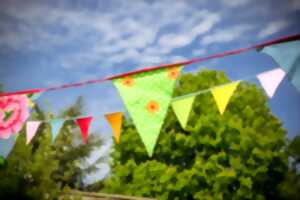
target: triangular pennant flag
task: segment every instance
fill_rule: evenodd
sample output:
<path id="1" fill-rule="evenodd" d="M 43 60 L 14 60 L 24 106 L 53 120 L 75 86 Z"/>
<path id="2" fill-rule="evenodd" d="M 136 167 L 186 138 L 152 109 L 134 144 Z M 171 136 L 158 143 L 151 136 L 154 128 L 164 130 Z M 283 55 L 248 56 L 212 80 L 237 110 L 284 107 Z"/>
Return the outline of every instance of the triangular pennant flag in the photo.
<path id="1" fill-rule="evenodd" d="M 62 119 L 54 119 L 50 121 L 52 137 L 51 140 L 52 138 L 52 143 L 53 143 L 58 135 L 61 128 L 64 122 L 64 120 Z"/>
<path id="2" fill-rule="evenodd" d="M 19 134 L 12 134 L 11 137 L 10 137 L 6 139 L 1 139 L 0 137 L 0 156 L 3 156 L 5 158 L 7 157 L 13 148 L 17 139 L 18 135 Z"/>
<path id="3" fill-rule="evenodd" d="M 122 112 L 117 112 L 113 113 L 107 114 L 105 116 L 107 120 L 110 124 L 111 125 L 114 136 L 117 143 L 119 143 L 120 139 L 121 128 L 122 124 L 123 114 Z"/>
<path id="4" fill-rule="evenodd" d="M 276 91 L 276 90 L 281 82 L 285 76 L 285 72 L 280 68 L 276 68 L 276 69 L 265 72 L 262 73 L 257 75 L 257 77 L 261 84 L 264 89 L 269 97 L 272 98 Z"/>
<path id="5" fill-rule="evenodd" d="M 211 89 L 212 94 L 215 100 L 218 107 L 220 113 L 223 114 L 226 108 L 229 101 L 229 100 L 236 89 L 240 82 L 241 81 L 236 81 L 222 86 L 218 86 L 214 88 Z"/>
<path id="6" fill-rule="evenodd" d="M 172 106 L 173 110 L 179 121 L 183 129 L 185 129 L 189 116 L 195 97 L 196 96 L 190 96 L 192 97 L 182 98 L 177 100 L 173 100 L 172 102 Z"/>
<path id="7" fill-rule="evenodd" d="M 41 122 L 39 121 L 28 121 L 26 125 L 26 144 L 29 144 L 35 135 L 37 131 L 39 126 L 40 126 Z"/>
<path id="8" fill-rule="evenodd" d="M 145 146 L 149 156 L 152 156 L 155 145 L 157 140 L 171 100 L 176 80 L 180 73 L 181 67 L 178 66 L 170 68 L 166 68 L 144 72 L 125 77 L 114 79 L 113 82 L 115 86 L 118 90 L 130 115 Z"/>
<path id="9" fill-rule="evenodd" d="M 43 93 L 44 92 L 41 92 L 37 93 L 32 94 L 31 98 L 30 96 L 31 100 L 35 100 L 39 98 Z"/>
<path id="10" fill-rule="evenodd" d="M 289 42 L 268 46 L 263 48 L 262 52 L 267 54 L 272 57 L 287 74 L 287 76 L 289 80 L 296 88 L 300 93 L 300 40 Z"/>
<path id="11" fill-rule="evenodd" d="M 92 120 L 92 117 L 87 117 L 83 118 L 80 118 L 76 119 L 76 122 L 80 128 L 83 142 L 85 145 L 87 141 L 89 127 Z"/>

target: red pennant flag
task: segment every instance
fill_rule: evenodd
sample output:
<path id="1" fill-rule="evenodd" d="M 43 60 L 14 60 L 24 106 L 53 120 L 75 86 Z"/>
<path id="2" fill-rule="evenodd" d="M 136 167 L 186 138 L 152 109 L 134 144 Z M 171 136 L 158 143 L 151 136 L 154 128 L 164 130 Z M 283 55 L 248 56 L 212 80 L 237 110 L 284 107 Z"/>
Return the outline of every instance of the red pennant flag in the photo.
<path id="1" fill-rule="evenodd" d="M 83 142 L 85 145 L 87 141 L 89 127 L 92 120 L 92 117 L 87 117 L 83 118 L 80 118 L 76 119 L 76 122 L 80 128 Z"/>

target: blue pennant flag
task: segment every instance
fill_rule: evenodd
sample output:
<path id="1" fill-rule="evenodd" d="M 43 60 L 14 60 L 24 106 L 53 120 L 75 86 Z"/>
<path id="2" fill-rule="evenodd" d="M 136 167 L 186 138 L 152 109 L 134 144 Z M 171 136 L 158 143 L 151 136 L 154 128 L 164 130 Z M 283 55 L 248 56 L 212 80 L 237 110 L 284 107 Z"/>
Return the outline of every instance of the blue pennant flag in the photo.
<path id="1" fill-rule="evenodd" d="M 289 80 L 296 88 L 300 93 L 300 40 L 295 41 L 283 43 L 265 47 L 262 50 L 262 52 L 267 54 L 271 56 L 279 65 L 286 73 Z"/>
<path id="2" fill-rule="evenodd" d="M 0 156 L 4 157 L 5 158 L 7 157 L 13 148 L 17 139 L 18 135 L 19 134 L 13 134 L 7 139 L 0 139 Z"/>
<path id="3" fill-rule="evenodd" d="M 52 119 L 50 123 L 52 130 L 52 143 L 54 142 L 59 133 L 62 126 L 64 122 L 64 120 L 62 119 L 53 119 L 53 121 Z"/>

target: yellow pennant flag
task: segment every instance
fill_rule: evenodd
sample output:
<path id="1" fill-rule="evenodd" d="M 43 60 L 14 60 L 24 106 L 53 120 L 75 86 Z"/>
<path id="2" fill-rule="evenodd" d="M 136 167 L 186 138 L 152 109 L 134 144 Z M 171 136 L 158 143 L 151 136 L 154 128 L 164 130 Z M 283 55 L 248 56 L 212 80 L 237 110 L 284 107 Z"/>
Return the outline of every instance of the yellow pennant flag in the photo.
<path id="1" fill-rule="evenodd" d="M 218 107 L 220 113 L 223 114 L 231 97 L 233 93 L 236 89 L 240 82 L 241 81 L 237 81 L 235 82 L 234 82 L 227 84 L 223 86 L 216 87 L 212 89 L 211 90 L 213 96 L 215 100 Z"/>
<path id="2" fill-rule="evenodd" d="M 113 133 L 116 141 L 118 143 L 120 142 L 121 126 L 122 125 L 123 113 L 121 112 L 117 112 L 113 113 L 107 114 L 105 116 L 107 120 L 110 124 L 112 128 Z"/>

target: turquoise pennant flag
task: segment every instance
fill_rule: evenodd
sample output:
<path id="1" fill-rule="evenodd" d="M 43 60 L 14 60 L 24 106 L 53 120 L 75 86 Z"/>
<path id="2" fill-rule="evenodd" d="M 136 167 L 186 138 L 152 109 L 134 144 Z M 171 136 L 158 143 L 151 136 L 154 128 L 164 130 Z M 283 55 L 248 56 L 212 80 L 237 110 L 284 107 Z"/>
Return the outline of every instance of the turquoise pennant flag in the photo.
<path id="1" fill-rule="evenodd" d="M 62 126 L 64 122 L 64 120 L 62 119 L 53 119 L 55 120 L 51 120 L 50 124 L 52 129 L 52 143 L 54 142 L 59 133 Z"/>
<path id="2" fill-rule="evenodd" d="M 296 88 L 300 93 L 300 40 L 299 40 L 291 42 L 283 43 L 265 47 L 262 50 L 262 52 L 267 54 L 273 57 L 273 58 L 286 73 L 289 80 Z"/>

